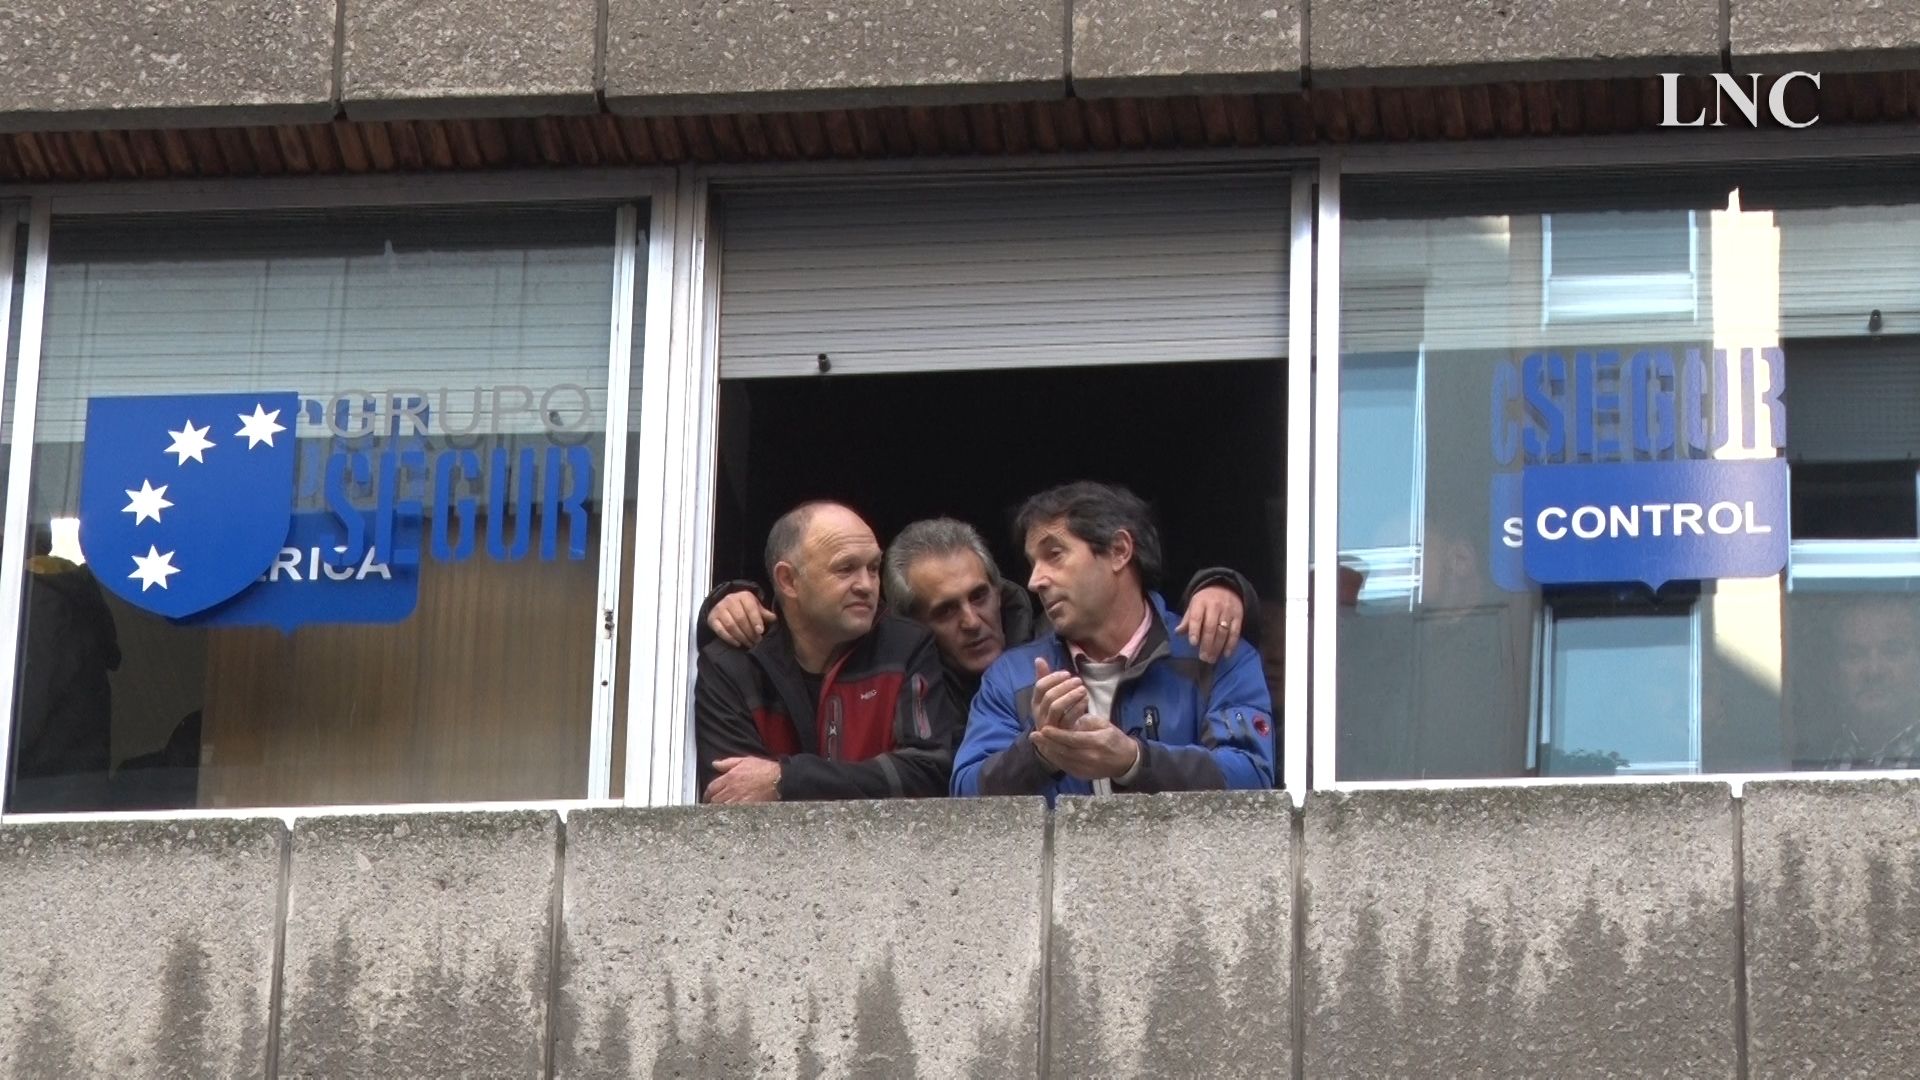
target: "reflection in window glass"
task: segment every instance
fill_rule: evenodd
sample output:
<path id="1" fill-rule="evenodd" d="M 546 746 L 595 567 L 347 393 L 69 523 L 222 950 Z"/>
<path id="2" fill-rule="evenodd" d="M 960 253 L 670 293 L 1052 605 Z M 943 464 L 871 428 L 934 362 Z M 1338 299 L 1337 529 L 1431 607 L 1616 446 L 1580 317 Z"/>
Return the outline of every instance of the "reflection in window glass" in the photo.
<path id="1" fill-rule="evenodd" d="M 1365 574 L 1361 603 L 1406 602 L 1417 592 L 1424 454 L 1420 426 L 1420 363 L 1418 353 L 1356 355 L 1343 367 L 1340 392 L 1342 406 L 1340 484 L 1344 493 L 1339 542 L 1341 560 Z"/>
<path id="2" fill-rule="evenodd" d="M 1556 617 L 1551 620 L 1551 698 L 1543 739 L 1541 774 L 1553 776 L 1698 772 L 1700 741 L 1692 618 L 1685 615 L 1614 615 L 1602 617 Z"/>
<path id="3" fill-rule="evenodd" d="M 34 465 L 27 595 L 10 811 L 578 797 L 585 792 L 613 255 L 612 209 L 495 209 L 55 220 Z M 79 552 L 54 546 L 77 518 Z"/>
<path id="4" fill-rule="evenodd" d="M 1343 193 L 1340 543 L 1344 568 L 1374 579 L 1343 590 L 1337 623 L 1337 775 L 1344 780 L 1884 767 L 1920 762 L 1920 650 L 1912 598 L 1920 595 L 1920 427 L 1920 352 L 1920 203 L 1909 190 L 1802 166 L 1641 178 L 1594 174 L 1503 186 L 1496 177 L 1353 178 Z M 1527 491 L 1552 490 L 1625 510 L 1654 466 L 1759 467 L 1778 477 L 1781 461 L 1791 481 L 1767 552 L 1786 551 L 1785 572 L 1670 575 L 1599 560 L 1579 544 L 1624 525 L 1596 510 L 1550 550 L 1522 512 Z M 1394 508 L 1418 508 L 1419 588 L 1408 604 L 1369 603 L 1393 579 L 1353 552 L 1401 535 Z M 1390 352 L 1421 356 L 1417 443 L 1394 437 L 1381 409 L 1380 356 Z M 1600 591 L 1607 605 L 1565 606 L 1561 592 Z M 1729 507 L 1725 535 L 1756 536 Z M 1417 476 L 1416 499 L 1387 494 Z M 1622 477 L 1603 499 L 1594 476 Z"/>
<path id="5" fill-rule="evenodd" d="M 1788 606 L 1796 723 L 1793 752 L 1795 767 L 1817 769 L 1883 769 L 1920 767 L 1920 595 L 1855 589 L 1840 591 L 1798 591 Z"/>
<path id="6" fill-rule="evenodd" d="M 1694 214 L 1688 210 L 1542 214 L 1541 231 L 1546 267 L 1545 322 L 1660 317 L 1693 317 L 1696 307 Z"/>

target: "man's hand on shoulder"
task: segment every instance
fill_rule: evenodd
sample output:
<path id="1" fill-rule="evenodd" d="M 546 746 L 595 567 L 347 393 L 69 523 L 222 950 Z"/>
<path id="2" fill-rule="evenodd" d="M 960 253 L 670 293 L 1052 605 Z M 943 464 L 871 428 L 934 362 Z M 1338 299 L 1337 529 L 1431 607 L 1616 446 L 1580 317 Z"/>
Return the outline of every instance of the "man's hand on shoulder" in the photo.
<path id="1" fill-rule="evenodd" d="M 1192 645 L 1197 648 L 1203 661 L 1211 664 L 1230 654 L 1239 642 L 1244 627 L 1245 603 L 1237 591 L 1222 585 L 1210 585 L 1195 592 L 1182 620 L 1175 628 L 1174 633 L 1184 633 Z"/>
<path id="2" fill-rule="evenodd" d="M 707 620 L 708 626 L 720 640 L 733 647 L 745 649 L 755 647 L 764 636 L 767 628 L 779 618 L 774 611 L 764 606 L 754 592 L 743 590 L 730 593 L 714 603 Z"/>
<path id="3" fill-rule="evenodd" d="M 705 795 L 707 802 L 715 804 L 766 802 L 778 801 L 778 786 L 782 771 L 780 763 L 769 759 L 753 757 L 735 757 L 716 760 L 712 766 L 719 775 L 708 785 Z"/>

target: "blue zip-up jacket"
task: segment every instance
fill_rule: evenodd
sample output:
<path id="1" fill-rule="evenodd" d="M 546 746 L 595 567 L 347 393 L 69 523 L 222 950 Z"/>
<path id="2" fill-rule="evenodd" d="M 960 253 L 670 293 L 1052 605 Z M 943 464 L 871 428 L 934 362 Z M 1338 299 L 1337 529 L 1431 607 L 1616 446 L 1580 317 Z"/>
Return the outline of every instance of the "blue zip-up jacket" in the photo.
<path id="1" fill-rule="evenodd" d="M 1265 789 L 1274 786 L 1275 736 L 1270 697 L 1256 650 L 1244 640 L 1218 664 L 1206 664 L 1185 637 L 1170 632 L 1177 621 L 1158 594 L 1148 594 L 1156 615 L 1138 657 L 1123 674 L 1110 720 L 1142 743 L 1141 767 L 1133 783 L 1114 791 L 1147 792 L 1223 789 Z M 1025 645 L 1009 649 L 987 670 L 973 704 L 952 774 L 952 793 L 959 796 L 1044 794 L 1051 803 L 1059 794 L 1092 794 L 1092 783 L 1057 772 L 1035 751 L 1031 739 L 1035 657 L 1045 657 L 1052 671 L 1070 667 L 1069 647 L 1051 630 Z"/>

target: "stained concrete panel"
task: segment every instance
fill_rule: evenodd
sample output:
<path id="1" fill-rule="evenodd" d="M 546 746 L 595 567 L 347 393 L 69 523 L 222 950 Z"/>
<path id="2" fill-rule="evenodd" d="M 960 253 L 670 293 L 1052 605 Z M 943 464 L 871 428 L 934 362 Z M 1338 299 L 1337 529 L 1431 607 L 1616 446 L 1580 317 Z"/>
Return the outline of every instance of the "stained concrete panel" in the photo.
<path id="1" fill-rule="evenodd" d="M 1898 71 L 1920 65 L 1920 6 L 1909 0 L 1824 0 L 1819 4 L 1800 0 L 1731 0 L 1729 33 L 1732 57 L 1738 71 L 1859 70 Z"/>
<path id="2" fill-rule="evenodd" d="M 1911 1075 L 1920 1056 L 1920 781 L 1809 781 L 1749 783 L 1743 793 L 1749 1063 L 1751 1077 L 1881 1077 Z"/>
<path id="3" fill-rule="evenodd" d="M 220 124 L 320 121 L 333 113 L 335 0 L 95 0 L 0 0 L 0 128 Z"/>
<path id="4" fill-rule="evenodd" d="M 778 3 L 731 0 L 609 0 L 605 97 L 615 111 L 716 112 L 1057 98 L 1065 94 L 1066 4 L 1061 0 L 788 0 Z"/>
<path id="5" fill-rule="evenodd" d="M 1665 71 L 1694 72 L 1719 70 L 1722 36 L 1719 0 L 1313 0 L 1310 6 L 1310 66 L 1316 85 L 1420 84 L 1508 79 L 1652 74 Z"/>
<path id="6" fill-rule="evenodd" d="M 592 0 L 553 0 L 536 4 L 520 0 L 345 0 L 342 102 L 351 117 L 474 115 L 528 115 L 593 111 L 598 5 Z"/>
<path id="7" fill-rule="evenodd" d="M 1734 1076 L 1737 1069 L 1733 818 L 1730 790 L 1722 784 L 1629 785 L 1312 794 L 1305 808 L 1305 1074 L 1314 1078 L 1433 1076 Z"/>
<path id="8" fill-rule="evenodd" d="M 285 1080 L 402 1075 L 417 1080 L 539 1077 L 544 1069 L 559 838 L 559 818 L 550 812 L 522 811 L 326 817 L 298 821 L 294 831 L 285 945 L 279 1075 Z"/>
<path id="9" fill-rule="evenodd" d="M 1038 798 L 872 802 L 578 812 L 569 816 L 556 1052 L 559 1078 L 795 1076 L 1004 1078 L 1036 1075 L 1041 978 L 1044 805 Z"/>
<path id="10" fill-rule="evenodd" d="M 65 1080 L 72 1077 L 257 1078 L 266 1072 L 273 959 L 285 828 L 276 820 L 14 825 L 0 828 L 0 1069 L 7 1080 Z"/>
<path id="11" fill-rule="evenodd" d="M 1284 793 L 1186 794 L 1061 800 L 1055 824 L 1049 1013 L 1051 1076 L 1093 1078 L 1195 1076 L 1224 1078 L 1285 1076 L 1291 1069 L 1292 865 L 1292 804 Z"/>
<path id="12" fill-rule="evenodd" d="M 1297 89 L 1300 83 L 1303 22 L 1299 0 L 1076 0 L 1072 7 L 1073 30 L 1072 75 L 1075 92 L 1081 96 L 1180 94 Z"/>

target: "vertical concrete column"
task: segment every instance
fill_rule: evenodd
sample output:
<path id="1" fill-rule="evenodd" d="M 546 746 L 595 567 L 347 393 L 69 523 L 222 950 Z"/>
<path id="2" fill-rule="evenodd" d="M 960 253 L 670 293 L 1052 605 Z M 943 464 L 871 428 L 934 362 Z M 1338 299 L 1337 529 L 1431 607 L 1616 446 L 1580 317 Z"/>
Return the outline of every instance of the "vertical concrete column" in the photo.
<path id="1" fill-rule="evenodd" d="M 1723 784 L 1672 784 L 1312 794 L 1305 814 L 1305 1068 L 1313 1078 L 1436 1076 L 1734 1076 L 1737 1068 L 1733 818 L 1730 790 Z"/>
<path id="2" fill-rule="evenodd" d="M 984 799 L 591 811 L 569 816 L 556 1075 L 563 1078 L 798 1076 L 1005 1078 L 1036 1075 L 1041 986 L 1041 916 L 1044 807 L 1039 799 Z"/>
<path id="3" fill-rule="evenodd" d="M 1220 793 L 1063 799 L 1055 821 L 1049 1015 L 1051 1076 L 1092 1078 L 1198 1076 L 1214 1078 L 1287 1076 L 1292 1066 L 1292 804 L 1284 793 Z"/>
<path id="4" fill-rule="evenodd" d="M 407 1077 L 411 1080 L 539 1077 L 544 1070 L 560 820 L 552 812 L 522 811 L 324 817 L 300 821 L 294 830 L 281 1008 L 280 1078 L 334 1080 L 346 1077 Z"/>
<path id="5" fill-rule="evenodd" d="M 261 1077 L 267 1069 L 269 1016 L 285 828 L 277 819 L 234 821 L 16 825 L 0 828 L 0 1052 L 0 1075 L 12 1080 L 63 1080 L 80 1077 L 136 1077 L 200 1080 Z"/>
<path id="6" fill-rule="evenodd" d="M 1920 781 L 1808 780 L 1749 784 L 1742 793 L 1747 947 L 1749 1060 L 1751 1077 L 1887 1077 L 1913 1074 L 1920 1059 Z"/>

